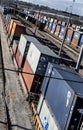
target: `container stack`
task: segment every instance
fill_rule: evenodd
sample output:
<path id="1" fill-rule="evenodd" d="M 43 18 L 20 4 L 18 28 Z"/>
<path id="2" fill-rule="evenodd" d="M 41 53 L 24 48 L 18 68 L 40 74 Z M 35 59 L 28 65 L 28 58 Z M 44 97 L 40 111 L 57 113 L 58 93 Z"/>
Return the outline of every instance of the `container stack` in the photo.
<path id="1" fill-rule="evenodd" d="M 83 33 L 79 31 L 74 31 L 73 39 L 72 40 L 72 44 L 76 46 L 78 46 L 80 44 L 80 40 L 83 35 Z"/>
<path id="2" fill-rule="evenodd" d="M 40 44 L 40 42 L 35 38 L 34 37 L 22 34 L 21 33 L 20 41 L 19 39 L 18 49 L 16 55 L 16 60 L 18 68 L 21 68 L 19 69 L 23 68 L 26 58 L 26 57 L 28 53 L 29 47 L 32 41 L 34 44 Z"/>
<path id="3" fill-rule="evenodd" d="M 66 41 L 69 43 L 71 43 L 74 31 L 72 28 L 68 28 L 66 37 Z"/>
<path id="4" fill-rule="evenodd" d="M 48 62 L 55 63 L 57 64 L 59 61 L 59 57 L 51 50 L 47 47 L 43 45 L 39 44 L 35 44 L 31 42 L 30 46 L 29 47 L 28 53 L 26 57 L 26 61 L 25 61 L 22 71 L 27 73 L 28 74 L 22 73 L 22 76 L 26 85 L 26 89 L 27 88 L 29 92 L 38 93 L 40 92 L 41 86 L 46 70 L 48 63 Z"/>
<path id="5" fill-rule="evenodd" d="M 26 29 L 24 25 L 18 22 L 14 22 L 11 30 L 10 36 L 10 40 L 11 42 L 15 39 L 19 39 L 21 34 L 25 34 Z"/>
<path id="6" fill-rule="evenodd" d="M 40 98 L 37 110 L 41 121 L 43 126 L 44 127 L 48 126 L 48 130 L 50 130 L 52 126 L 55 126 L 51 129 L 55 129 L 57 130 L 57 128 L 62 130 L 76 130 L 81 128 L 83 120 L 83 78 L 80 77 L 78 73 L 77 73 L 73 70 L 63 67 L 53 64 L 49 63 L 47 70 L 45 75 L 49 77 L 50 78 L 45 77 L 42 86 L 42 94 Z M 44 123 L 46 119 L 46 124 L 44 124 Z M 57 126 L 59 127 L 56 128 L 56 126 Z M 51 123 L 51 127 L 50 125 Z M 72 79 L 74 80 L 71 80 Z"/>

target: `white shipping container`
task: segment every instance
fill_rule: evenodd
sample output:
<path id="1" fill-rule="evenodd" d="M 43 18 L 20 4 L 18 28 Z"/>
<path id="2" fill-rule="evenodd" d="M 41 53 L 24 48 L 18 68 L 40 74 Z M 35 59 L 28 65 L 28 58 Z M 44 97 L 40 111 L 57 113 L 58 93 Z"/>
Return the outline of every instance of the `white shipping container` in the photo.
<path id="1" fill-rule="evenodd" d="M 58 58 L 58 57 L 51 49 L 46 46 L 39 44 L 37 44 L 31 43 L 28 51 L 27 58 L 26 58 L 31 67 L 33 72 L 35 73 L 38 65 L 38 63 L 41 57 L 42 54 L 44 59 L 44 56 L 55 57 L 53 58 Z"/>
<path id="2" fill-rule="evenodd" d="M 60 130 L 60 129 L 52 113 L 50 109 L 50 107 L 48 107 L 48 105 L 46 101 L 47 100 L 43 100 L 43 105 L 42 103 L 41 111 L 40 108 L 43 97 L 43 95 L 41 95 L 38 106 L 37 111 L 39 115 L 39 117 L 41 121 L 42 125 L 44 129 L 47 128 L 47 130 Z M 38 112 L 40 111 L 40 113 Z"/>
<path id="3" fill-rule="evenodd" d="M 31 42 L 40 44 L 40 42 L 35 38 L 34 37 L 22 34 L 21 35 L 18 48 L 22 56 L 24 55 L 24 51 L 25 51 L 26 44 L 30 45 Z M 27 49 L 28 49 L 28 48 L 27 47 Z M 28 53 L 28 50 L 27 51 Z"/>

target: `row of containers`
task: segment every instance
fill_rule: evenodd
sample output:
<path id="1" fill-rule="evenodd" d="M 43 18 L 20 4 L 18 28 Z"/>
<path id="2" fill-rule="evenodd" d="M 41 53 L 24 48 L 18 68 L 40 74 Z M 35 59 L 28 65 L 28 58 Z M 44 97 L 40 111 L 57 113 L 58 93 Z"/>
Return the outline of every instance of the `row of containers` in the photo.
<path id="1" fill-rule="evenodd" d="M 48 32 L 56 37 L 57 37 L 61 40 L 63 39 L 65 34 L 66 28 L 67 20 L 60 20 L 59 18 L 53 19 L 55 18 L 51 18 L 41 14 L 42 13 L 38 14 L 40 13 L 35 13 L 33 14 L 28 14 L 27 19 L 28 20 L 33 23 L 33 24 L 38 24 L 39 29 L 42 30 L 44 29 L 45 31 L 49 31 Z M 74 45 L 77 47 L 77 46 L 81 46 L 83 43 L 83 33 L 81 31 L 77 31 L 80 30 L 78 29 L 83 30 L 82 27 L 75 24 L 71 24 L 71 26 L 69 23 L 69 27 L 68 25 L 66 36 L 65 41 Z M 21 14 L 22 13 L 18 11 L 18 12 L 15 13 L 21 15 Z M 36 19 L 38 22 L 36 23 Z M 13 11 L 15 12 L 14 8 Z M 11 8 L 10 12 L 12 10 Z M 13 14 L 12 11 L 11 13 Z"/>
<path id="2" fill-rule="evenodd" d="M 33 23 L 34 23 L 35 20 L 35 23 L 38 18 L 38 22 L 39 26 L 41 29 L 42 30 L 44 29 L 45 31 L 49 31 L 48 32 L 56 37 L 57 37 L 61 40 L 63 39 L 65 35 L 66 29 L 67 20 L 60 20 L 56 18 L 56 19 L 48 17 L 47 19 L 46 16 L 39 14 L 35 14 L 34 16 L 32 15 L 28 15 L 28 20 Z M 65 41 L 74 45 L 77 47 L 77 46 L 81 46 L 83 43 L 83 33 L 80 31 L 78 30 L 82 30 L 81 28 L 83 27 L 78 26 L 75 24 L 69 24 L 69 27 L 68 25 L 66 36 Z M 42 27 L 41 23 L 44 24 Z"/>
<path id="3" fill-rule="evenodd" d="M 83 78 L 80 77 L 79 74 L 74 71 L 64 67 L 60 66 L 59 65 L 60 58 L 50 49 L 46 46 L 41 44 L 37 39 L 31 36 L 22 33 L 19 39 L 13 39 L 11 48 L 13 55 L 13 59 L 17 69 L 19 69 L 19 77 L 22 84 L 22 88 L 25 92 L 25 88 L 26 89 L 28 93 L 41 94 L 38 105 L 37 106 L 37 112 L 43 128 L 45 130 L 52 130 L 50 129 L 57 130 L 82 130 L 83 128 Z M 9 26 L 9 31 L 11 26 L 11 24 L 11 19 Z"/>
<path id="4" fill-rule="evenodd" d="M 59 20 L 58 22 L 60 23 L 56 23 L 56 19 L 55 22 L 47 22 L 45 28 L 46 31 L 48 31 L 55 36 L 62 40 L 63 40 L 63 39 L 65 35 L 66 32 L 66 36 L 65 41 L 72 44 L 76 46 L 81 46 L 83 43 L 83 32 L 79 31 L 76 29 L 76 25 L 73 24 L 71 28 L 70 25 L 67 29 L 67 33 L 66 31 L 66 27 L 64 26 L 65 24 L 65 22 L 62 22 L 62 25 Z"/>
<path id="5" fill-rule="evenodd" d="M 37 112 L 42 125 L 43 129 L 48 130 L 52 129 L 55 130 L 72 130 L 81 129 L 83 126 L 82 127 L 83 121 L 83 78 L 80 77 L 79 74 L 74 71 L 64 67 L 57 65 L 59 62 L 60 58 L 47 47 L 43 45 L 41 45 L 39 41 L 36 39 L 34 37 L 22 34 L 20 38 L 20 41 L 14 40 L 12 48 L 14 56 L 14 62 L 19 70 L 21 70 L 21 73 L 19 73 L 19 77 L 23 85 L 22 90 L 23 88 L 24 92 L 26 87 L 27 92 L 39 94 L 40 94 L 41 91 L 41 94 L 37 108 Z"/>

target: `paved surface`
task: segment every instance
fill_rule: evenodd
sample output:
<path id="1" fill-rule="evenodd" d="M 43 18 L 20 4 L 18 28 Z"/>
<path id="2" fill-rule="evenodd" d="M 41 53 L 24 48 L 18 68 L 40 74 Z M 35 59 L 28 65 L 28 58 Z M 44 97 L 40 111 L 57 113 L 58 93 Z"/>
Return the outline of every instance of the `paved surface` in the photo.
<path id="1" fill-rule="evenodd" d="M 6 98 L 5 96 L 7 106 L 8 108 L 10 123 L 10 129 L 13 130 L 34 130 L 32 126 L 31 119 L 31 110 L 30 110 L 28 102 L 26 100 L 25 95 L 24 97 L 23 93 L 21 89 L 21 86 L 18 79 L 18 75 L 14 72 L 6 71 L 5 69 L 5 75 L 6 79 L 5 86 Z M 1 19 L 0 17 L 0 23 L 1 39 L 2 46 L 3 56 L 4 64 L 4 68 L 15 69 L 14 65 L 13 64 L 9 49 L 7 42 L 7 37 L 5 33 L 5 31 L 2 20 Z"/>
<path id="2" fill-rule="evenodd" d="M 3 81 L 4 83 L 3 78 L 3 74 L 2 69 L 0 69 L 0 130 L 7 130 L 7 117 L 5 104 L 4 93 L 4 88 Z M 0 68 L 3 68 L 2 67 L 1 54 L 1 47 L 0 49 Z"/>

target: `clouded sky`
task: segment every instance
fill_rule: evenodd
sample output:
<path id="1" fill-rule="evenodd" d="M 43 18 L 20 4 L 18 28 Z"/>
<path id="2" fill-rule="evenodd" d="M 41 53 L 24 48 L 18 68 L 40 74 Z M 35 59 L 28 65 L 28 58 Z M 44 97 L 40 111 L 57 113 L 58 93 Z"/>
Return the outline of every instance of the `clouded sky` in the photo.
<path id="1" fill-rule="evenodd" d="M 83 16 L 83 0 L 75 0 L 74 4 L 73 4 L 73 0 L 21 0 L 24 1 L 31 2 L 35 4 L 38 4 L 48 6 L 52 8 L 54 8 L 58 10 L 67 10 L 67 12 L 71 12 L 72 10 L 72 12 Z M 72 4 L 73 5 L 73 9 L 72 6 Z"/>

